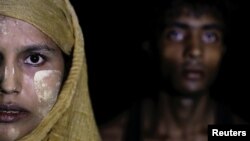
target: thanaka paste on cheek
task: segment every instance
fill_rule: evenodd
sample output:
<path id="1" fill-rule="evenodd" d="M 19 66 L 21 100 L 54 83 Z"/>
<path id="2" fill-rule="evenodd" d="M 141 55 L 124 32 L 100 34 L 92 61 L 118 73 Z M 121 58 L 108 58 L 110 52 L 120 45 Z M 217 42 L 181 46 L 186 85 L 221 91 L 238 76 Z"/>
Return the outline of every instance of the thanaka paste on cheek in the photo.
<path id="1" fill-rule="evenodd" d="M 6 25 L 6 20 L 2 20 L 1 22 L 0 20 L 0 34 L 3 35 L 7 35 L 8 33 Z M 1 17 L 0 16 L 0 18 L 1 18 Z"/>
<path id="2" fill-rule="evenodd" d="M 61 72 L 60 72 L 56 70 L 43 70 L 36 72 L 34 76 L 34 85 L 36 94 L 38 98 L 39 106 L 38 112 L 42 117 L 46 116 L 49 111 L 51 110 L 57 99 L 58 94 L 60 89 L 62 79 L 61 78 Z"/>
<path id="3" fill-rule="evenodd" d="M 10 141 L 12 141 L 16 140 L 20 133 L 18 129 L 17 131 L 14 127 L 10 127 L 10 128 L 7 133 L 8 137 L 9 137 Z"/>

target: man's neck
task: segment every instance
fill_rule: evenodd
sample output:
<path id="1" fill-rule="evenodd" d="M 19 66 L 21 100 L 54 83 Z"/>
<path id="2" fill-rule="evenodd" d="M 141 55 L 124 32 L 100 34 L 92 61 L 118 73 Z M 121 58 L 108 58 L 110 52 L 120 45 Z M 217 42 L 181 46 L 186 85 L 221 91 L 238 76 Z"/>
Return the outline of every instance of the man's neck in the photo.
<path id="1" fill-rule="evenodd" d="M 164 124 L 169 127 L 171 127 L 171 126 L 176 129 L 183 129 L 202 128 L 203 126 L 213 122 L 213 118 L 212 105 L 209 99 L 208 93 L 205 93 L 198 97 L 193 98 L 191 97 L 171 96 L 167 94 L 161 93 L 159 99 L 159 108 L 157 109 L 161 109 L 159 113 L 161 118 L 160 122 Z"/>

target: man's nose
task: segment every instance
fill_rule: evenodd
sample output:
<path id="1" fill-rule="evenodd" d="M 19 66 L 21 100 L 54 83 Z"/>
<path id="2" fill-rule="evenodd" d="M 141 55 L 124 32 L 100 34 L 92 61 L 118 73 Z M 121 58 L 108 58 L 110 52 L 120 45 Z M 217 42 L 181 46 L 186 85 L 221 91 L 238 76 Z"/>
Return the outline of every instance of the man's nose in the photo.
<path id="1" fill-rule="evenodd" d="M 3 93 L 1 94 L 6 94 L 19 93 L 21 89 L 20 76 L 20 71 L 17 66 L 15 66 L 11 63 L 4 66 L 1 66 L 0 83 L 1 81 L 0 90 L 0 94 Z"/>
<path id="2" fill-rule="evenodd" d="M 185 50 L 184 52 L 186 57 L 191 58 L 198 58 L 202 56 L 203 54 L 202 42 L 201 41 L 198 37 L 194 36 L 191 36 L 187 41 L 185 45 L 187 46 L 185 46 Z"/>

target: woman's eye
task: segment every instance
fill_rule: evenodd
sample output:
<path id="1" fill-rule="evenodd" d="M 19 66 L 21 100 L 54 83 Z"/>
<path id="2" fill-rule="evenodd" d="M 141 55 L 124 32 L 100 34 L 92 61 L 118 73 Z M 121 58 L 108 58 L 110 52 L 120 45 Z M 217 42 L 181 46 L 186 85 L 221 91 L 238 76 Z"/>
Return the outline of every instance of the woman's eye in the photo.
<path id="1" fill-rule="evenodd" d="M 174 30 L 172 31 L 170 31 L 167 35 L 168 39 L 170 39 L 172 41 L 177 41 L 178 42 L 183 41 L 185 36 L 183 32 Z"/>
<path id="2" fill-rule="evenodd" d="M 43 56 L 39 54 L 34 54 L 29 56 L 25 59 L 24 63 L 27 64 L 34 65 L 37 66 L 35 65 L 40 65 L 44 63 L 45 60 Z"/>
<path id="3" fill-rule="evenodd" d="M 219 36 L 215 33 L 213 32 L 205 32 L 202 37 L 202 41 L 205 43 L 216 43 L 214 42 L 218 41 Z"/>

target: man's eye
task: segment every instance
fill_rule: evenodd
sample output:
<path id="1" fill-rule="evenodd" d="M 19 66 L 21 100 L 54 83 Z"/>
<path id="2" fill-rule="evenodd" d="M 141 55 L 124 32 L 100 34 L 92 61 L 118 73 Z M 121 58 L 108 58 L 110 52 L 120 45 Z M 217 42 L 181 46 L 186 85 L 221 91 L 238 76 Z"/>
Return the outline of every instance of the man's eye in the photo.
<path id="1" fill-rule="evenodd" d="M 214 42 L 218 41 L 219 36 L 215 33 L 213 32 L 205 32 L 202 37 L 202 41 L 205 43 L 216 43 Z"/>
<path id="2" fill-rule="evenodd" d="M 169 32 L 168 33 L 167 35 L 168 39 L 169 39 L 173 41 L 175 41 L 180 42 L 178 41 L 183 41 L 185 36 L 183 32 L 174 30 Z"/>
<path id="3" fill-rule="evenodd" d="M 27 64 L 34 65 L 35 66 L 43 64 L 45 60 L 43 56 L 39 54 L 34 54 L 29 56 L 25 59 L 24 63 Z"/>

